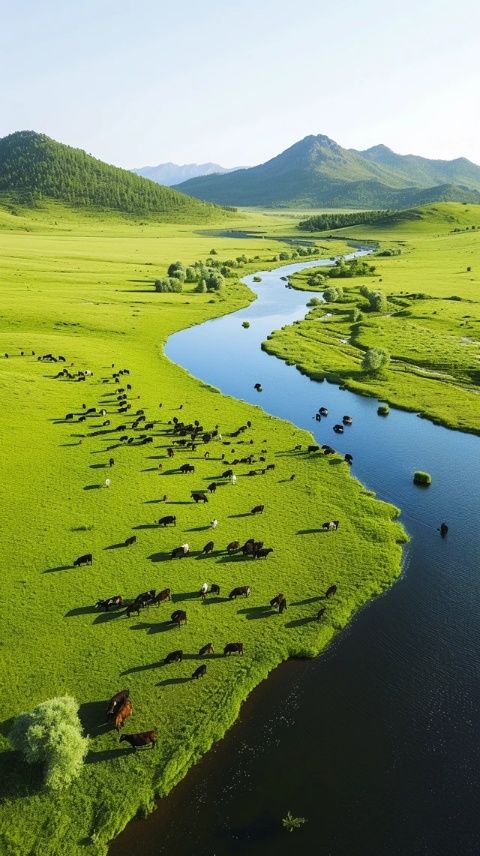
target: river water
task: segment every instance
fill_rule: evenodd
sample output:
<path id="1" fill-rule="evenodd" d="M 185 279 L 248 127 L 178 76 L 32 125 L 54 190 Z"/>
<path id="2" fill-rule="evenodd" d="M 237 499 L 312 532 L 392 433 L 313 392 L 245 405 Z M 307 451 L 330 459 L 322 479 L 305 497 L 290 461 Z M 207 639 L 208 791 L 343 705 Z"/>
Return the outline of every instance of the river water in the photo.
<path id="1" fill-rule="evenodd" d="M 270 332 L 305 316 L 308 294 L 287 288 L 280 277 L 320 263 L 316 261 L 289 265 L 271 272 L 260 272 L 262 283 L 244 280 L 258 296 L 248 308 L 172 335 L 165 348 L 168 357 L 222 392 L 250 402 L 313 432 L 318 441 L 354 455 L 353 472 L 364 484 L 402 509 L 402 520 L 412 539 L 405 549 L 404 574 L 386 594 L 368 604 L 325 653 L 315 660 L 285 663 L 257 688 L 243 708 L 240 720 L 146 821 L 131 823 L 111 847 L 111 856 L 174 854 L 178 856 L 288 856 L 297 851 L 332 856 L 480 856 L 480 439 L 440 427 L 412 413 L 392 409 L 387 419 L 377 416 L 378 401 L 342 390 L 333 384 L 314 382 L 284 362 L 261 351 L 260 346 Z M 305 826 L 290 835 L 281 828 L 281 819 L 288 810 L 307 819 Z M 419 467 L 433 474 L 433 486 L 423 490 L 412 485 L 412 472 Z M 338 437 L 331 428 L 347 412 L 354 424 Z M 321 404 L 329 408 L 330 416 L 318 424 L 312 417 Z M 443 541 L 436 528 L 445 519 L 451 529 Z M 252 389 L 257 381 L 264 386 L 261 394 Z"/>

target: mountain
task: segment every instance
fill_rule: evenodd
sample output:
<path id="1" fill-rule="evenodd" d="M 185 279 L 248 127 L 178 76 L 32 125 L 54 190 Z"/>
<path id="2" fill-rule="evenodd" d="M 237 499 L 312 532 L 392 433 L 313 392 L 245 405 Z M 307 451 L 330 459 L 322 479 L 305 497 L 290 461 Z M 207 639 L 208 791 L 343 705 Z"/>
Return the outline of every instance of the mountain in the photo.
<path id="1" fill-rule="evenodd" d="M 224 174 L 235 171 L 236 168 L 230 169 L 225 168 L 215 163 L 191 164 L 178 165 L 171 162 L 167 162 L 154 166 L 147 166 L 130 170 L 136 174 L 147 178 L 165 186 L 170 186 L 175 185 L 190 179 L 205 175 L 218 174 Z"/>
<path id="2" fill-rule="evenodd" d="M 107 164 L 82 151 L 57 142 L 44 135 L 29 131 L 20 131 L 0 139 L 0 192 L 12 196 L 17 204 L 35 205 L 43 198 L 55 199 L 73 207 L 115 210 L 122 213 L 151 217 L 155 219 L 197 223 L 222 216 L 222 211 L 211 205 L 155 183 L 130 172 Z"/>
<path id="3" fill-rule="evenodd" d="M 182 182 L 177 188 L 198 198 L 222 204 L 252 206 L 299 207 L 404 208 L 436 201 L 480 202 L 480 167 L 462 158 L 455 161 L 436 161 L 410 156 L 397 155 L 385 146 L 377 146 L 364 152 L 343 148 L 325 135 L 310 135 L 267 162 L 256 167 L 241 169 L 229 174 L 205 176 Z"/>

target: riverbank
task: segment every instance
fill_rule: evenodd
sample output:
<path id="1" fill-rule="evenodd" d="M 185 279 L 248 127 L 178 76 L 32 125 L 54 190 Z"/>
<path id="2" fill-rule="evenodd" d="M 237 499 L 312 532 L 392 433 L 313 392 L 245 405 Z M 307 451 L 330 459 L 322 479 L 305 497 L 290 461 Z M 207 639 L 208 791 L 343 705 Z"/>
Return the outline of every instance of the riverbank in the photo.
<path id="1" fill-rule="evenodd" d="M 213 239 L 195 235 L 189 227 L 159 227 L 155 234 L 120 235 L 4 235 L 2 349 L 10 358 L 0 361 L 6 489 L 2 510 L 3 554 L 9 571 L 4 580 L 4 602 L 2 632 L 4 719 L 2 726 L 0 842 L 7 856 L 37 852 L 50 856 L 105 853 L 109 841 L 138 812 L 149 812 L 155 797 L 165 795 L 236 719 L 242 701 L 276 664 L 293 655 L 312 656 L 324 648 L 365 601 L 388 588 L 399 573 L 404 532 L 396 520 L 398 509 L 380 502 L 355 479 L 342 459 L 305 454 L 311 435 L 248 404 L 229 398 L 172 364 L 162 353 L 170 333 L 247 305 L 252 293 L 236 279 L 229 280 L 222 298 L 185 291 L 181 294 L 154 294 L 151 282 L 176 257 L 188 263 L 208 255 Z M 92 744 L 85 769 L 71 788 L 54 797 L 41 790 L 39 776 L 10 751 L 6 738 L 11 717 L 47 698 L 69 692 L 81 702 L 81 717 Z M 112 364 L 130 367 L 131 397 L 155 423 L 150 447 L 115 445 L 110 490 L 101 490 L 111 438 L 63 421 L 64 413 L 107 402 Z M 167 459 L 168 421 L 179 415 L 187 421 L 200 417 L 204 426 L 219 424 L 226 444 L 212 445 L 209 460 L 194 452 L 195 476 L 183 476 Z M 118 592 L 128 599 L 147 588 L 171 586 L 175 602 L 188 611 L 188 625 L 176 631 L 168 628 L 169 607 L 154 608 L 129 621 L 118 612 L 107 616 L 93 612 L 95 601 Z M 130 732 L 156 727 L 160 738 L 155 752 L 132 754 L 118 746 L 117 735 L 104 727 L 106 699 L 127 684 L 135 706 Z M 250 420 L 248 451 L 276 466 L 263 476 L 247 477 L 252 465 L 233 465 L 239 481 L 234 486 L 221 479 L 222 470 L 244 450 L 230 434 Z M 52 379 L 56 372 L 31 357 L 20 357 L 21 351 L 62 353 L 79 368 L 90 368 L 94 376 L 82 386 Z M 253 239 L 215 241 L 220 259 L 248 253 L 258 258 L 242 272 L 270 266 L 275 242 Z M 253 535 L 275 549 L 267 559 L 254 562 L 226 556 L 226 544 Z M 200 646 L 212 640 L 216 651 L 203 681 L 190 681 Z M 206 507 L 190 502 L 190 489 L 204 488 L 214 479 L 221 485 Z M 202 604 L 196 593 L 204 580 L 220 584 L 222 597 Z M 287 593 L 289 611 L 281 617 L 264 607 L 279 589 Z M 323 622 L 313 620 L 327 586 L 336 582 L 339 594 L 329 602 Z M 227 642 L 239 639 L 245 644 L 244 658 L 217 657 Z M 223 598 L 234 585 L 252 585 L 251 598 L 233 603 Z M 162 667 L 164 655 L 180 645 L 188 656 L 178 666 Z M 169 550 L 188 539 L 193 557 L 171 563 Z M 88 550 L 95 556 L 92 568 L 72 570 L 72 559 Z M 177 528 L 158 530 L 153 520 L 171 511 L 177 515 Z M 321 522 L 332 518 L 343 521 L 338 532 L 322 533 Z M 112 429 L 127 419 L 106 403 Z M 199 553 L 211 537 L 215 542 L 214 556 L 201 560 Z M 119 549 L 126 536 L 135 533 L 139 542 L 131 549 Z M 249 511 L 256 504 L 265 504 L 264 514 L 252 519 Z M 213 536 L 208 524 L 215 515 L 220 523 Z M 180 453 L 178 463 L 194 459 L 187 453 Z M 30 522 L 18 532 L 18 520 Z"/>
<path id="2" fill-rule="evenodd" d="M 480 207 L 446 204 L 419 209 L 419 218 L 397 219 L 394 225 L 380 229 L 359 226 L 337 232 L 344 237 L 349 233 L 361 240 L 362 236 L 379 242 L 380 254 L 372 258 L 376 275 L 347 279 L 327 278 L 324 285 L 310 285 L 310 272 L 296 273 L 291 279 L 292 287 L 317 292 L 329 285 L 341 285 L 345 291 L 342 300 L 322 307 L 313 308 L 304 321 L 274 332 L 263 345 L 267 352 L 287 361 L 315 380 L 328 379 L 358 393 L 378 398 L 400 408 L 418 413 L 435 422 L 457 430 L 480 434 L 480 412 L 478 396 L 480 345 L 479 272 L 475 263 L 480 247 Z M 366 374 L 360 366 L 364 351 L 376 347 L 385 348 L 392 357 L 388 369 L 376 376 Z M 366 301 L 359 291 L 364 285 L 384 293 L 389 303 L 383 314 L 365 311 Z M 393 248 L 397 255 L 381 256 L 385 248 Z"/>

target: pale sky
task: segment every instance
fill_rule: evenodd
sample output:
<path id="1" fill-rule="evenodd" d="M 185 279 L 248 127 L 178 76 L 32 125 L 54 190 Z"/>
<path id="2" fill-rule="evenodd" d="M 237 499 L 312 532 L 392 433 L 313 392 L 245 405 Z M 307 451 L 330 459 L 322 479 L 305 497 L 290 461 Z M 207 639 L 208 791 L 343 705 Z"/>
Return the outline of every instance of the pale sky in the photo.
<path id="1" fill-rule="evenodd" d="M 288 0 L 75 0 L 0 0 L 0 137 L 20 129 L 36 130 L 120 166 L 131 167 L 170 161 L 178 163 L 214 161 L 226 166 L 251 165 L 267 160 L 307 134 L 324 133 L 346 147 L 363 149 L 381 142 L 400 152 L 442 158 L 465 156 L 480 164 L 480 0 L 331 0 Z"/>

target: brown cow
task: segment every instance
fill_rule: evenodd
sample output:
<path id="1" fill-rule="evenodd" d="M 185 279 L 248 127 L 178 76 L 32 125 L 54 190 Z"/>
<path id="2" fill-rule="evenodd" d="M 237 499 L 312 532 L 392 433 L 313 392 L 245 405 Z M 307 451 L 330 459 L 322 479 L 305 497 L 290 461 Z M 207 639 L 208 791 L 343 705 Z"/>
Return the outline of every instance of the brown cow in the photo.
<path id="1" fill-rule="evenodd" d="M 118 732 L 125 722 L 128 717 L 132 715 L 133 710 L 133 706 L 131 700 L 127 698 L 118 712 L 115 716 L 115 727 Z"/>

